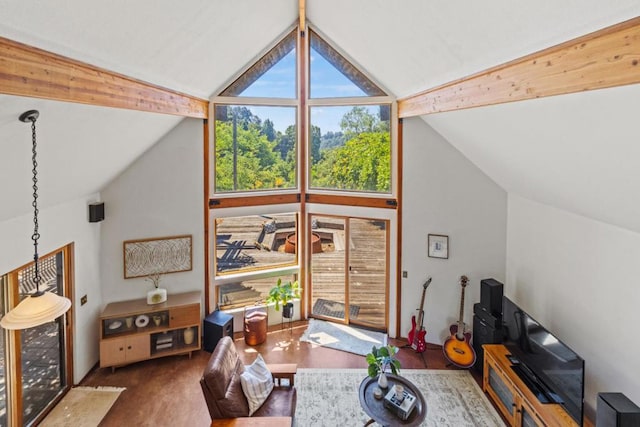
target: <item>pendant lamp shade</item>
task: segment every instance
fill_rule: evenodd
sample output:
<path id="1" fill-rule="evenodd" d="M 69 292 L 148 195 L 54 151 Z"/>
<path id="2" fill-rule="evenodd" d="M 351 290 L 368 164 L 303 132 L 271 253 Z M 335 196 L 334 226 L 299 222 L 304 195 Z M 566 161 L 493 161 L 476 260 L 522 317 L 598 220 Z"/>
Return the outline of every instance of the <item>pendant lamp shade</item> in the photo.
<path id="1" fill-rule="evenodd" d="M 19 330 L 38 326 L 56 319 L 65 313 L 71 306 L 71 301 L 67 298 L 48 292 L 44 292 L 39 295 L 30 295 L 25 298 L 15 307 L 0 320 L 0 326 L 6 329 L 13 330 Z"/>
<path id="2" fill-rule="evenodd" d="M 36 110 L 29 110 L 19 117 L 20 121 L 31 124 L 32 132 L 32 146 L 33 200 L 32 204 L 34 211 L 34 231 L 31 238 L 34 246 L 34 267 L 35 274 L 33 280 L 36 286 L 36 291 L 25 298 L 15 307 L 8 312 L 0 321 L 0 327 L 11 330 L 19 330 L 38 326 L 53 321 L 65 313 L 71 306 L 71 302 L 68 298 L 49 292 L 40 291 L 39 286 L 41 279 L 39 271 L 38 241 L 40 237 L 38 219 L 38 198 L 37 159 L 36 122 L 40 113 Z"/>

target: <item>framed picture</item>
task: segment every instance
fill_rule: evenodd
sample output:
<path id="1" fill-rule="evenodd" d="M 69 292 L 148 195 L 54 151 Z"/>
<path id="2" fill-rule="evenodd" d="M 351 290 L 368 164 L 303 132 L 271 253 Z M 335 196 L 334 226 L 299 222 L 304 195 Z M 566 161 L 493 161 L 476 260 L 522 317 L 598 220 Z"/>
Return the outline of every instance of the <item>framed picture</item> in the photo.
<path id="1" fill-rule="evenodd" d="M 124 279 L 139 277 L 143 277 L 152 274 L 162 274 L 186 271 L 192 270 L 192 235 L 183 235 L 179 236 L 164 237 L 123 241 L 124 271 Z"/>
<path id="2" fill-rule="evenodd" d="M 449 249 L 448 240 L 448 236 L 444 235 L 432 234 L 428 234 L 428 257 L 448 259 Z"/>

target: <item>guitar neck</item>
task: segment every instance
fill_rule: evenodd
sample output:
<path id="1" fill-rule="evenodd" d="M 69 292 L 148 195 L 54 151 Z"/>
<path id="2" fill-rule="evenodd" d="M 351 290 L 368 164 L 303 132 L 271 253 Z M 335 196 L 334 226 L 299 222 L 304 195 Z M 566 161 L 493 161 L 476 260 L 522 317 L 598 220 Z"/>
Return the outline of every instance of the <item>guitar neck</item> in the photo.
<path id="1" fill-rule="evenodd" d="M 461 297 L 460 307 L 459 316 L 459 325 L 463 325 L 463 321 L 464 305 L 464 299 L 465 291 L 464 293 L 465 288 L 463 287 L 462 286 Z"/>
<path id="2" fill-rule="evenodd" d="M 459 338 L 464 335 L 464 322 L 463 320 L 464 308 L 465 288 L 468 281 L 467 277 L 463 275 L 460 280 L 461 288 L 461 296 L 459 316 L 458 326 L 458 330 L 457 334 Z"/>
<path id="3" fill-rule="evenodd" d="M 423 311 L 425 297 L 426 291 L 426 287 L 423 287 L 423 290 L 421 298 L 421 305 L 419 311 L 419 315 L 418 313 L 419 320 L 418 322 L 420 327 L 424 326 L 423 325 L 424 315 L 424 309 Z"/>

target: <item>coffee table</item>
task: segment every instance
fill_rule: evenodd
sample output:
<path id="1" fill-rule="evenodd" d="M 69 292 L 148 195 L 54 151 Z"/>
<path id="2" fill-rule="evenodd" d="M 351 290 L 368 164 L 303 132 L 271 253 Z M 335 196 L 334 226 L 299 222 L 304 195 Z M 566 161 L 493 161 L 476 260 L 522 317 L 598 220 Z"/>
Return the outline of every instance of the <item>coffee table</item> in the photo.
<path id="1" fill-rule="evenodd" d="M 361 406 L 367 415 L 372 418 L 364 425 L 367 426 L 375 421 L 384 426 L 417 426 L 424 421 L 427 411 L 426 401 L 420 391 L 415 385 L 405 378 L 387 373 L 388 385 L 388 389 L 382 389 L 384 395 L 395 384 L 402 385 L 405 389 L 416 397 L 416 405 L 407 420 L 403 420 L 384 407 L 384 397 L 378 400 L 374 396 L 374 389 L 378 387 L 377 378 L 365 377 L 361 383 L 359 389 L 359 397 Z"/>

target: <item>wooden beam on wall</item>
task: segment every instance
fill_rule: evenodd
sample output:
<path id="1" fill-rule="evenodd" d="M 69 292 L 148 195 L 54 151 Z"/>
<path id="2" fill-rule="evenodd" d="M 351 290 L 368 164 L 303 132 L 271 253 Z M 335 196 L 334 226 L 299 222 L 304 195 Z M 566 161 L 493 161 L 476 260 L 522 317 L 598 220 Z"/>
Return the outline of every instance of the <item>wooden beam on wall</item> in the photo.
<path id="1" fill-rule="evenodd" d="M 128 109 L 198 118 L 208 118 L 208 101 L 138 80 L 14 41 L 0 37 L 0 93 L 4 94 L 39 98 L 109 107 Z"/>
<path id="2" fill-rule="evenodd" d="M 450 111 L 550 96 L 640 83 L 640 16 L 606 28 L 455 81 L 419 93 L 399 100 L 399 117 L 403 118 L 440 112 Z"/>

